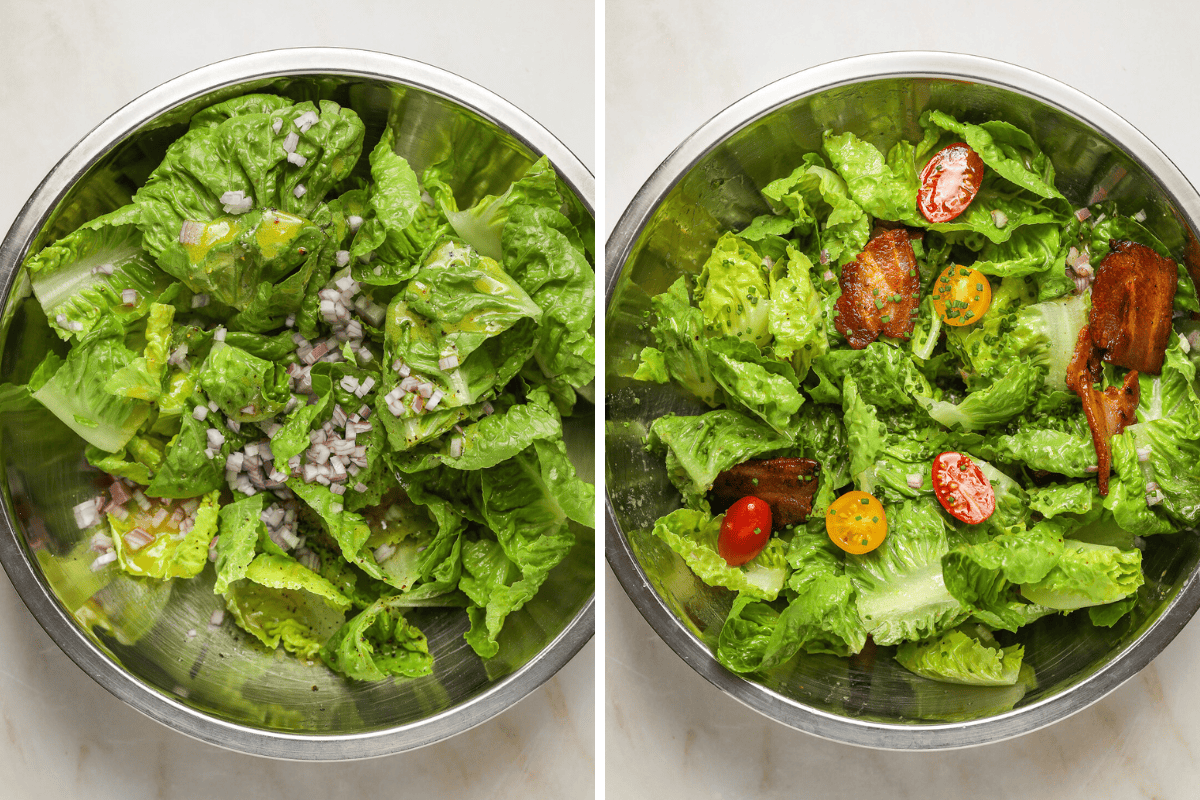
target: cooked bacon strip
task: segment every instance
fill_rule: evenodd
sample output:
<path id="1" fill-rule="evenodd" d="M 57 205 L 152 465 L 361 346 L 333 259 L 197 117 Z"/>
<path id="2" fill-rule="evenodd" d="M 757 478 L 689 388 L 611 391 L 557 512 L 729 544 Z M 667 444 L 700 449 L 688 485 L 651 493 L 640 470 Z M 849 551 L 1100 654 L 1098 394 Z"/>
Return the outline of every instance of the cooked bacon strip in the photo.
<path id="1" fill-rule="evenodd" d="M 770 459 L 751 459 L 718 474 L 709 495 L 714 514 L 722 512 L 742 497 L 754 495 L 771 506 L 773 527 L 777 530 L 787 525 L 806 521 L 811 509 L 818 482 L 816 473 L 819 465 L 811 459 L 785 457 Z"/>
<path id="2" fill-rule="evenodd" d="M 843 267 L 840 278 L 841 295 L 836 304 L 835 327 L 854 349 L 863 349 L 881 335 L 907 338 L 913 330 L 920 285 L 915 256 L 906 228 L 877 231 L 856 259 Z"/>
<path id="3" fill-rule="evenodd" d="M 1066 385 L 1080 397 L 1092 435 L 1093 445 L 1097 458 L 1100 495 L 1107 496 L 1111 466 L 1111 438 L 1136 421 L 1135 410 L 1141 398 L 1137 370 L 1127 373 L 1122 386 L 1111 386 L 1101 392 L 1093 386 L 1101 377 L 1101 352 L 1094 343 L 1094 338 L 1087 325 L 1080 330 L 1073 356 L 1066 372 Z"/>
<path id="4" fill-rule="evenodd" d="M 1089 320 L 1093 344 L 1105 351 L 1103 360 L 1129 369 L 1156 375 L 1160 374 L 1172 321 L 1173 300 L 1177 284 L 1177 267 L 1174 261 L 1161 256 L 1148 247 L 1126 240 L 1110 240 L 1110 252 L 1099 264 L 1092 290 L 1092 305 Z"/>

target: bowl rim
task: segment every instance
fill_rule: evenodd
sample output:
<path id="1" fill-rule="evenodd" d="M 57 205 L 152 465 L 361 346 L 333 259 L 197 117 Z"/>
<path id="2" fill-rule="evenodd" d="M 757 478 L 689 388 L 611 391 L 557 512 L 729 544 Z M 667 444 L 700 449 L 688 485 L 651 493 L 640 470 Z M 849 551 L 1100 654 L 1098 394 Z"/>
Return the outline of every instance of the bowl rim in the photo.
<path id="1" fill-rule="evenodd" d="M 483 723 L 520 701 L 549 679 L 591 640 L 595 629 L 595 591 L 562 631 L 526 664 L 471 699 L 426 718 L 390 728 L 352 734 L 301 734 L 266 730 L 224 720 L 173 699 L 125 671 L 86 637 L 42 580 L 18 534 L 7 501 L 0 504 L 0 561 L 23 602 L 49 636 L 78 667 L 120 700 L 159 723 L 191 737 L 233 751 L 285 760 L 334 761 L 372 758 L 416 749 L 448 738 Z M 77 179 L 121 142 L 154 119 L 184 103 L 216 90 L 256 80 L 308 75 L 334 75 L 407 85 L 449 100 L 499 127 L 535 154 L 548 156 L 558 175 L 594 217 L 595 180 L 591 172 L 566 145 L 526 113 L 488 89 L 444 69 L 404 57 L 367 50 L 333 47 L 301 47 L 265 51 L 233 57 L 186 72 L 148 91 L 114 112 L 73 146 L 49 172 L 22 207 L 0 246 L 0 305 L 7 302 L 29 245 Z"/>
<path id="2" fill-rule="evenodd" d="M 752 123 L 794 101 L 839 86 L 891 78 L 936 78 L 980 83 L 1027 96 L 1080 121 L 1118 145 L 1162 187 L 1193 232 L 1200 230 L 1200 195 L 1170 159 L 1130 123 L 1093 98 L 1053 78 L 1026 68 L 981 56 L 936 51 L 898 51 L 857 56 L 822 64 L 788 75 L 749 94 L 715 115 L 688 137 L 653 171 L 621 215 L 606 241 L 606 316 L 625 264 L 655 211 L 679 181 L 720 143 Z M 937 750 L 967 747 L 1001 741 L 1035 731 L 1074 714 L 1109 694 L 1147 665 L 1168 645 L 1200 607 L 1200 567 L 1192 571 L 1176 595 L 1151 624 L 1120 656 L 1066 690 L 1032 704 L 980 720 L 912 726 L 839 716 L 798 702 L 724 669 L 705 646 L 668 608 L 651 585 L 620 528 L 607 487 L 605 493 L 605 549 L 607 562 L 637 610 L 672 650 L 715 687 L 746 706 L 785 725 L 836 742 L 885 750 Z"/>

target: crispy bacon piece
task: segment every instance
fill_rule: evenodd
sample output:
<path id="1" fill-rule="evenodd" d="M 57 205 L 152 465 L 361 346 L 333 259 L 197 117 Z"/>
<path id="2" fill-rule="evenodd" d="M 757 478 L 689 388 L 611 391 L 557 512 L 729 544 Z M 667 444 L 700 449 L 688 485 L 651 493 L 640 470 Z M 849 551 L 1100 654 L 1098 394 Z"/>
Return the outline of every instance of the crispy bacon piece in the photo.
<path id="1" fill-rule="evenodd" d="M 1135 412 L 1140 398 L 1138 372 L 1134 369 L 1126 375 L 1122 387 L 1110 386 L 1102 392 L 1093 386 L 1101 377 L 1101 351 L 1096 346 L 1088 325 L 1080 330 L 1073 356 L 1066 372 L 1066 385 L 1080 397 L 1092 436 L 1093 444 L 1097 457 L 1099 487 L 1101 495 L 1107 496 L 1111 462 L 1111 437 L 1120 434 L 1125 427 L 1136 422 Z"/>
<path id="2" fill-rule="evenodd" d="M 1098 266 L 1092 292 L 1092 305 L 1089 320 L 1092 342 L 1104 352 L 1103 360 L 1129 369 L 1156 375 L 1160 374 L 1172 321 L 1173 300 L 1177 284 L 1177 267 L 1173 260 L 1162 257 L 1149 247 L 1126 240 L 1110 240 L 1110 252 Z"/>
<path id="3" fill-rule="evenodd" d="M 722 512 L 742 497 L 754 495 L 771 506 L 773 527 L 777 530 L 787 525 L 806 521 L 811 509 L 818 482 L 816 473 L 819 465 L 811 459 L 783 457 L 771 459 L 751 459 L 717 475 L 709 495 L 714 514 Z"/>
<path id="4" fill-rule="evenodd" d="M 856 259 L 843 267 L 840 278 L 841 295 L 836 304 L 835 327 L 854 349 L 862 349 L 882 335 L 908 338 L 913 330 L 920 284 L 916 261 L 908 232 L 904 227 L 876 232 Z"/>

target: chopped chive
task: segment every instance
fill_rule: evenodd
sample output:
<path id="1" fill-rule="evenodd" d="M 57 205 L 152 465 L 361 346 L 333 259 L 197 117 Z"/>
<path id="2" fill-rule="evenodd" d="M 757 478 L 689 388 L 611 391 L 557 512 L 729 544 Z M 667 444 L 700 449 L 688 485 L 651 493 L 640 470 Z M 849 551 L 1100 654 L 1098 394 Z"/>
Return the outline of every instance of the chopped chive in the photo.
<path id="1" fill-rule="evenodd" d="M 885 324 L 890 323 L 891 319 L 891 315 L 882 315 L 881 317 L 881 321 Z"/>
<path id="2" fill-rule="evenodd" d="M 877 298 L 874 300 L 874 304 L 877 310 L 883 308 L 884 303 L 880 300 Z"/>
<path id="3" fill-rule="evenodd" d="M 860 500 L 860 503 L 864 505 L 868 505 L 869 503 L 869 499 L 864 498 Z"/>
<path id="4" fill-rule="evenodd" d="M 874 289 L 873 290 L 873 294 L 874 296 L 878 296 L 880 292 L 879 292 L 878 288 Z"/>
<path id="5" fill-rule="evenodd" d="M 754 486 L 758 486 L 759 484 L 759 479 L 755 478 L 752 478 L 752 482 Z"/>
<path id="6" fill-rule="evenodd" d="M 874 516 L 872 519 L 872 522 L 875 523 L 879 523 L 879 521 L 880 521 L 878 516 Z"/>
<path id="7" fill-rule="evenodd" d="M 983 286 L 982 283 L 977 283 L 976 286 L 976 290 L 980 292 L 984 291 L 983 290 Z"/>

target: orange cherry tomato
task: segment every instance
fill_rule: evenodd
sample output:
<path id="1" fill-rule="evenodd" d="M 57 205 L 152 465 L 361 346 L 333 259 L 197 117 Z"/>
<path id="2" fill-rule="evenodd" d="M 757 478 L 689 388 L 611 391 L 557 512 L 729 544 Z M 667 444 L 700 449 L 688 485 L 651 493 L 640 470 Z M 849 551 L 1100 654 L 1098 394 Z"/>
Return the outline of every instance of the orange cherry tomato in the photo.
<path id="1" fill-rule="evenodd" d="M 948 222 L 959 216 L 967 207 L 979 191 L 984 172 L 984 165 L 980 156 L 967 145 L 961 142 L 949 145 L 934 155 L 922 170 L 918 195 L 918 204 L 923 215 L 932 223 Z"/>
<path id="2" fill-rule="evenodd" d="M 826 514 L 827 533 L 834 544 L 848 553 L 859 554 L 870 552 L 882 544 L 887 532 L 887 522 L 883 507 L 878 499 L 866 492 L 852 491 L 837 498 L 829 507 Z"/>
<path id="3" fill-rule="evenodd" d="M 731 566 L 740 566 L 753 560 L 762 550 L 770 538 L 772 522 L 772 516 L 769 504 L 755 496 L 746 496 L 735 502 L 726 512 L 718 538 L 718 554 Z"/>
<path id="4" fill-rule="evenodd" d="M 979 467 L 967 455 L 953 451 L 940 454 L 932 464 L 932 484 L 937 499 L 948 512 L 959 520 L 972 524 L 979 524 L 986 520 L 995 510 L 995 495 L 990 483 Z"/>
<path id="5" fill-rule="evenodd" d="M 932 286 L 931 295 L 934 310 L 945 323 L 952 326 L 965 326 L 977 322 L 989 310 L 991 299 L 991 290 L 989 281 L 984 274 L 972 268 L 950 265 L 939 276 Z"/>

